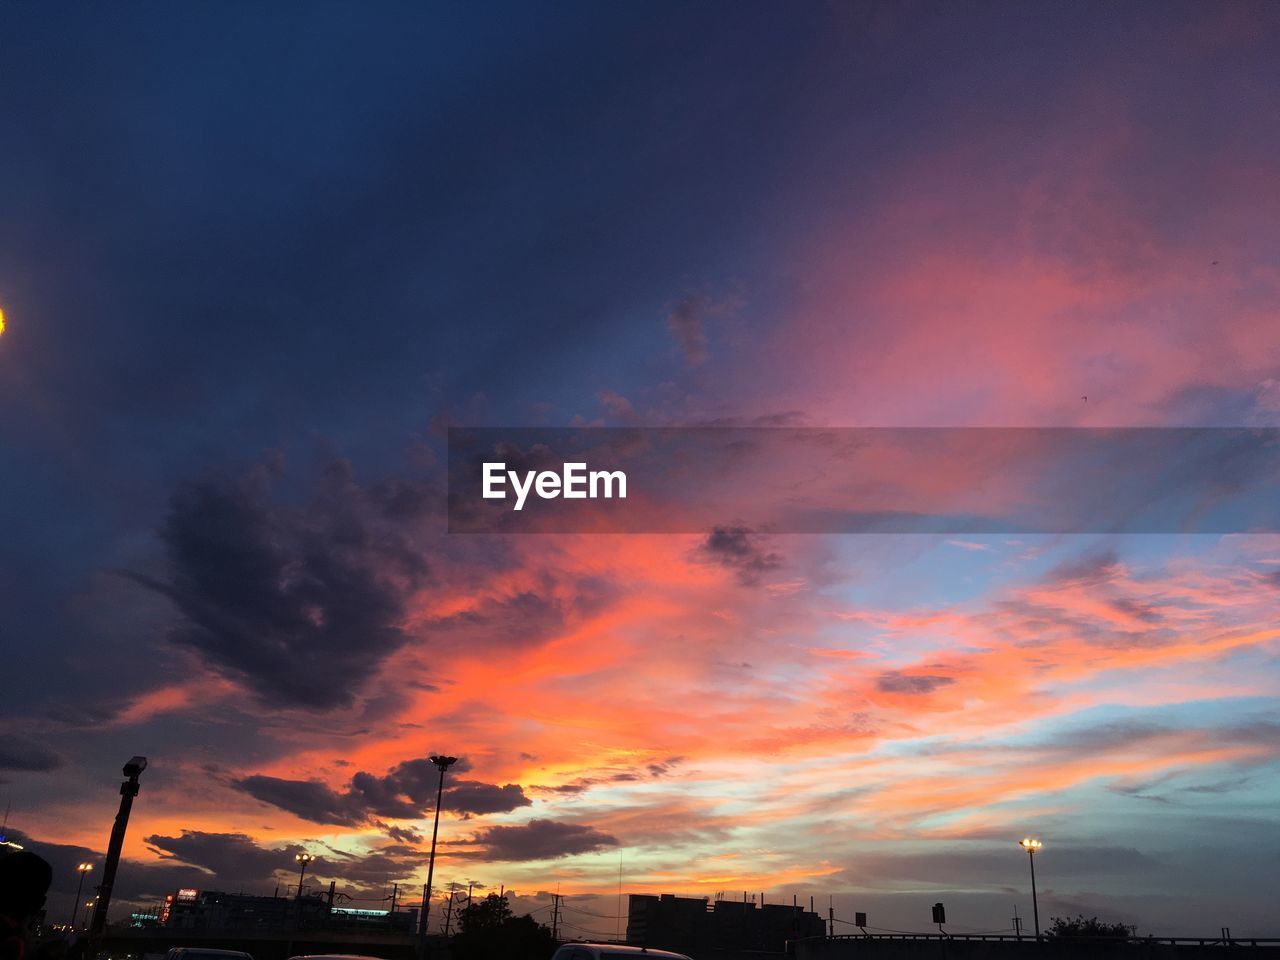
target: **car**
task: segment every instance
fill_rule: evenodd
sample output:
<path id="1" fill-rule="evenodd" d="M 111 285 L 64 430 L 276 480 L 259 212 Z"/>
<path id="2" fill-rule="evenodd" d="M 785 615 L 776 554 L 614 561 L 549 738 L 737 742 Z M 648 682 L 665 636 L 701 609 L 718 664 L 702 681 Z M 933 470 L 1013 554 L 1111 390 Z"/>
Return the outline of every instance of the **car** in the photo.
<path id="1" fill-rule="evenodd" d="M 655 960 L 692 960 L 687 955 L 659 949 L 619 944 L 601 943 L 566 943 L 559 948 L 553 956 L 551 960 L 638 960 L 644 956 Z"/>
<path id="2" fill-rule="evenodd" d="M 165 960 L 254 960 L 250 954 L 242 951 L 238 951 L 197 947 L 176 947 L 168 950 L 165 956 Z"/>

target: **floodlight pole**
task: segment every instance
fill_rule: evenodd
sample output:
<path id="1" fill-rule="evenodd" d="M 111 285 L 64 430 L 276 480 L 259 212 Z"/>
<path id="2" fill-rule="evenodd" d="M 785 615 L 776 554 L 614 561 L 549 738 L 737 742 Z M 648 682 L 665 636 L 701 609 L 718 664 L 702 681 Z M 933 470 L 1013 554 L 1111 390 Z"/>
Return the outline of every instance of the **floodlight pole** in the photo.
<path id="1" fill-rule="evenodd" d="M 436 849 L 444 780 L 446 769 L 458 761 L 456 757 L 442 756 L 431 756 L 429 761 L 439 769 L 439 782 L 431 846 L 430 850 L 427 882 L 423 902 L 419 933 L 425 937 L 428 929 L 428 920 L 431 897 Z"/>
<path id="2" fill-rule="evenodd" d="M 73 933 L 74 931 L 79 909 L 81 902 L 82 889 L 85 875 L 92 869 L 92 864 L 87 862 L 82 862 L 77 865 L 76 869 L 79 875 L 76 896 L 70 926 Z"/>
<path id="3" fill-rule="evenodd" d="M 1028 837 L 1020 841 L 1019 845 L 1027 851 L 1029 858 L 1030 865 L 1031 887 L 1033 899 L 1033 913 L 1035 933 L 1037 943 L 1042 939 L 1038 917 L 1038 907 L 1034 863 L 1034 857 L 1035 851 L 1043 846 L 1042 842 L 1038 839 Z"/>

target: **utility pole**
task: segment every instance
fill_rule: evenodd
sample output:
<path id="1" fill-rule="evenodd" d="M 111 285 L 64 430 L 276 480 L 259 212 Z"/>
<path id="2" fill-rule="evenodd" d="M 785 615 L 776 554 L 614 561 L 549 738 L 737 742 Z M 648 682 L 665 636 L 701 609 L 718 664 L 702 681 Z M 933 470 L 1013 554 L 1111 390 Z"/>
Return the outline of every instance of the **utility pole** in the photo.
<path id="1" fill-rule="evenodd" d="M 146 768 L 148 760 L 141 756 L 134 756 L 123 768 L 123 774 L 127 778 L 120 787 L 121 800 L 111 833 L 103 871 L 102 881 L 98 887 L 98 896 L 92 917 L 89 934 L 91 940 L 96 941 L 104 932 L 115 878 L 118 867 L 133 800 L 140 793 L 139 777 Z"/>
<path id="2" fill-rule="evenodd" d="M 389 928 L 394 927 L 394 917 L 398 896 L 398 883 L 393 883 L 393 892 L 392 892 L 390 909 L 388 913 L 388 924 Z"/>
<path id="3" fill-rule="evenodd" d="M 1014 928 L 1016 937 L 1020 940 L 1022 936 L 1022 918 L 1018 915 L 1016 903 L 1014 909 L 1014 915 L 1011 922 Z"/>
<path id="4" fill-rule="evenodd" d="M 559 913 L 560 893 L 552 894 L 553 900 L 553 906 L 552 929 L 553 941 L 559 941 L 558 933 Z"/>

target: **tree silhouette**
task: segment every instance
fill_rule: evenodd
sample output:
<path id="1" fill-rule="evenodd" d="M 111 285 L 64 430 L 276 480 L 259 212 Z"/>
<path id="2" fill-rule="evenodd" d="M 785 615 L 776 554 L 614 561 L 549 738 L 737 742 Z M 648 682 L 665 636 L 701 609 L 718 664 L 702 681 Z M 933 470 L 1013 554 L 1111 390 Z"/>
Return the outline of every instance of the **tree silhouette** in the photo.
<path id="1" fill-rule="evenodd" d="M 452 941 L 452 953 L 456 960 L 489 960 L 500 957 L 504 960 L 548 960 L 554 951 L 555 943 L 549 929 L 539 924 L 529 915 L 514 917 L 506 897 L 491 893 L 480 901 L 471 903 L 459 913 L 460 934 Z"/>
<path id="2" fill-rule="evenodd" d="M 462 934 L 475 933 L 499 928 L 513 917 L 507 897 L 496 894 L 490 894 L 478 902 L 472 901 L 459 912 L 459 928 Z"/>
<path id="3" fill-rule="evenodd" d="M 1081 914 L 1074 918 L 1065 918 L 1053 917 L 1046 935 L 1055 938 L 1090 937 L 1101 938 L 1127 938 L 1131 935 L 1129 929 L 1124 923 L 1100 921 L 1098 917 L 1086 918 Z"/>

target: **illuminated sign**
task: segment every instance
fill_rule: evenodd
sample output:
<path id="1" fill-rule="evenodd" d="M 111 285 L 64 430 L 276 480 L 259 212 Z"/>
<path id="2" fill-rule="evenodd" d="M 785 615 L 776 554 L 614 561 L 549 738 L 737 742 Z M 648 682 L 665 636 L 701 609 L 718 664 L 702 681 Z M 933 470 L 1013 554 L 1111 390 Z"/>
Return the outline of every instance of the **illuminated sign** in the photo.
<path id="1" fill-rule="evenodd" d="M 180 902 L 195 902 L 198 898 L 199 890 L 192 888 L 180 888 L 176 894 L 176 900 Z"/>
<path id="2" fill-rule="evenodd" d="M 388 911 L 367 909 L 334 907 L 331 912 L 334 914 L 356 917 L 375 917 L 386 918 L 388 915 Z"/>

